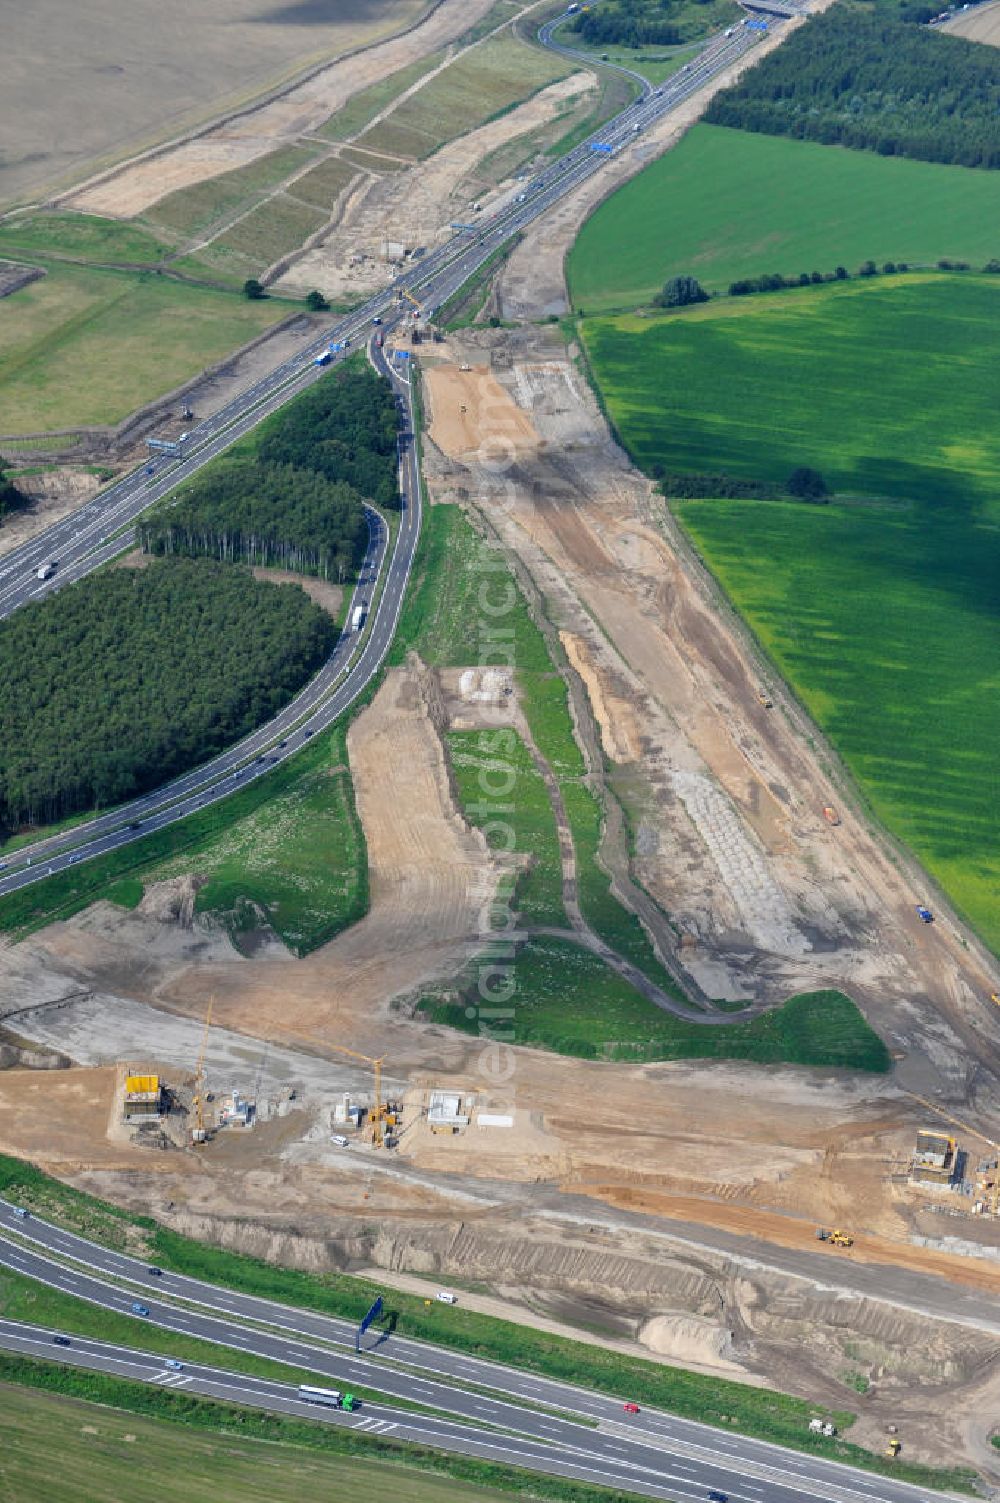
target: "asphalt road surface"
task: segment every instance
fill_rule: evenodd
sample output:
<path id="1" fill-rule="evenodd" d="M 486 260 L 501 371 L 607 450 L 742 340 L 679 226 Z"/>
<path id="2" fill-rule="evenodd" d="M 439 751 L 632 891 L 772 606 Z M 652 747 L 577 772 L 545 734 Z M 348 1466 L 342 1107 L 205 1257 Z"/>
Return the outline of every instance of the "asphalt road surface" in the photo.
<path id="1" fill-rule="evenodd" d="M 346 317 L 332 325 L 294 359 L 275 370 L 188 433 L 179 456 L 161 456 L 103 491 L 87 504 L 0 561 L 0 617 L 94 571 L 132 545 L 137 517 L 327 372 L 315 361 L 336 344 L 330 364 L 345 359 L 370 336 L 375 317 L 386 332 L 409 316 L 404 289 L 432 314 L 516 233 L 603 166 L 607 160 L 753 46 L 757 36 L 739 24 L 731 37 L 716 36 L 684 70 L 654 90 L 634 73 L 639 97 L 601 130 L 531 180 L 472 232 L 459 232 Z M 386 569 L 386 528 L 372 512 L 369 553 L 350 605 L 371 608 L 363 637 L 346 631 L 326 666 L 277 717 L 216 758 L 149 794 L 66 831 L 18 849 L 0 864 L 0 897 L 78 864 L 129 844 L 223 798 L 299 750 L 310 736 L 325 728 L 356 700 L 380 668 L 393 637 L 419 535 L 421 490 L 412 439 L 413 417 L 404 365 L 391 371 L 373 340 L 369 358 L 394 383 L 401 407 L 400 474 L 404 503 L 399 532 Z M 540 31 L 541 41 L 570 56 L 584 56 L 551 40 L 551 22 Z M 38 579 L 38 569 L 55 565 L 50 578 Z"/>
<path id="2" fill-rule="evenodd" d="M 166 1271 L 154 1275 L 146 1263 L 94 1243 L 33 1216 L 19 1219 L 10 1203 L 0 1200 L 0 1264 L 102 1307 L 129 1315 L 132 1302 L 139 1299 L 157 1326 L 305 1368 L 334 1388 L 366 1387 L 447 1413 L 447 1423 L 366 1404 L 363 1416 L 385 1418 L 397 1439 L 426 1439 L 443 1449 L 482 1454 L 682 1503 L 705 1498 L 709 1489 L 722 1490 L 735 1503 L 918 1503 L 929 1496 L 925 1490 L 643 1408 L 638 1416 L 624 1414 L 622 1400 L 643 1401 L 642 1393 L 615 1399 L 496 1363 L 400 1337 L 368 1335 L 375 1348 L 355 1354 L 355 1326 L 345 1321 L 244 1294 Z M 185 1363 L 185 1374 L 231 1385 L 225 1396 L 270 1408 L 297 1402 L 287 1385 L 254 1381 Z M 86 1354 L 88 1365 L 122 1362 L 121 1350 L 72 1336 L 72 1350 L 52 1346 L 51 1333 L 41 1338 L 49 1358 L 71 1361 Z M 127 1359 L 147 1365 L 129 1375 L 165 1382 L 162 1360 L 129 1353 Z M 13 1334 L 26 1341 L 25 1327 L 0 1322 L 0 1346 Z M 488 1427 L 517 1433 L 517 1439 L 497 1437 Z M 530 1404 L 560 1411 L 559 1415 L 540 1412 Z M 433 1436 L 418 1427 L 438 1425 Z M 582 1424 L 559 1416 L 577 1415 Z"/>

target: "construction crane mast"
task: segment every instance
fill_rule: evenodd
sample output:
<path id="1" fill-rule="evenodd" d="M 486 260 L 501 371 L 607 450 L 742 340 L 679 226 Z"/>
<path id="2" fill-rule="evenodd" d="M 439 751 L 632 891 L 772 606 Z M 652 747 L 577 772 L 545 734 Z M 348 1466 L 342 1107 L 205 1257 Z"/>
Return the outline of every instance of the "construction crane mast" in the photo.
<path id="1" fill-rule="evenodd" d="M 193 1101 L 194 1121 L 191 1134 L 192 1144 L 201 1147 L 207 1140 L 207 1132 L 205 1122 L 205 1061 L 211 1018 L 215 999 L 211 997 L 207 1009 L 195 1076 Z"/>
<path id="2" fill-rule="evenodd" d="M 385 1126 L 395 1126 L 395 1115 L 382 1100 L 381 1074 L 385 1056 L 372 1057 L 350 1048 L 335 1044 L 330 1046 L 338 1052 L 359 1060 L 371 1066 L 374 1072 L 374 1103 L 369 1118 L 372 1129 L 372 1144 L 377 1147 L 385 1147 Z"/>

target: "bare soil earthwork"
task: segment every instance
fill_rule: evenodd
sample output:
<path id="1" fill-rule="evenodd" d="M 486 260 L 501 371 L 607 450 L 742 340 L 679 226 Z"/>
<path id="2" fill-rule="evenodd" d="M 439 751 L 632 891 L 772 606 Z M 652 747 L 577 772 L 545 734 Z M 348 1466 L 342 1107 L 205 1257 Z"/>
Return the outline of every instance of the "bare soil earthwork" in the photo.
<path id="1" fill-rule="evenodd" d="M 587 95 L 594 85 L 591 74 L 578 73 L 546 87 L 530 99 L 491 122 L 441 147 L 425 162 L 409 165 L 406 160 L 380 166 L 379 159 L 354 155 L 355 162 L 371 167 L 369 173 L 346 195 L 333 228 L 291 265 L 276 284 L 277 289 L 297 294 L 316 286 L 332 299 L 361 297 L 389 283 L 397 270 L 382 254 L 387 241 L 409 248 L 433 246 L 451 234 L 450 223 L 470 216 L 472 201 L 481 201 L 484 213 L 498 207 L 513 187 L 498 193 L 476 175 L 478 167 L 500 147 L 553 120 L 568 103 Z"/>
<path id="2" fill-rule="evenodd" d="M 456 0 L 444 0 L 426 19 L 407 33 L 362 53 L 335 61 L 261 105 L 231 116 L 219 125 L 169 149 L 135 161 L 91 184 L 74 191 L 64 200 L 68 205 L 90 212 L 124 218 L 138 216 L 165 195 L 248 164 L 305 133 L 316 130 L 355 93 L 452 40 L 487 11 L 492 0 L 472 0 L 472 4 L 458 4 Z M 327 52 L 339 51 L 416 22 L 424 7 L 413 0 L 398 0 L 392 9 L 382 13 L 382 21 L 365 32 L 345 26 L 342 47 L 331 41 L 321 50 Z"/>

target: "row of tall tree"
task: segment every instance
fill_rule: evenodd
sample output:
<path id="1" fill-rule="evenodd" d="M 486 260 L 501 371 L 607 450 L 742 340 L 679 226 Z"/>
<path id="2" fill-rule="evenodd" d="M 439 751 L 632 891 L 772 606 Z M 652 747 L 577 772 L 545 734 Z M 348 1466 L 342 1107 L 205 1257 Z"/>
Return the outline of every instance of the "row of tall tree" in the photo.
<path id="1" fill-rule="evenodd" d="M 0 724 L 4 729 L 0 772 L 0 827 L 51 821 L 81 810 L 110 805 L 147 790 L 218 752 L 276 713 L 324 662 L 337 639 L 334 621 L 296 586 L 257 582 L 247 570 L 204 560 L 156 560 L 143 569 L 104 570 L 19 610 L 0 624 Z"/>
<path id="2" fill-rule="evenodd" d="M 396 457 L 398 424 L 395 400 L 389 383 L 364 363 L 337 368 L 294 403 L 279 419 L 269 424 L 258 450 L 260 462 L 314 470 L 331 481 L 346 481 L 366 499 L 388 508 L 399 507 Z"/>
<path id="3" fill-rule="evenodd" d="M 353 485 L 292 464 L 260 463 L 246 457 L 219 467 L 180 491 L 172 503 L 152 514 L 137 530 L 142 550 L 155 555 L 211 556 L 222 561 L 276 567 L 342 581 L 356 570 L 364 554 L 367 534 L 361 495 Z"/>
<path id="4" fill-rule="evenodd" d="M 1000 73 L 993 48 L 903 22 L 884 10 L 871 10 L 846 0 L 812 19 L 733 86 L 717 94 L 704 117 L 715 124 L 944 163 L 993 169 L 1000 167 Z"/>

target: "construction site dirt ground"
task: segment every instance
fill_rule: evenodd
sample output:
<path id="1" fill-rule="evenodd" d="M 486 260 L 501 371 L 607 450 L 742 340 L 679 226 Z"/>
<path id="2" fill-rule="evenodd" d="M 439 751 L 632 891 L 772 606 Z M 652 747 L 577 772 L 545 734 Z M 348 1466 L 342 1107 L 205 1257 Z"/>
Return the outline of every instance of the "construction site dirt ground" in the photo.
<path id="1" fill-rule="evenodd" d="M 594 76 L 579 72 L 548 87 L 492 122 L 440 147 L 425 163 L 395 163 L 396 170 L 369 172 L 358 178 L 342 196 L 333 224 L 316 245 L 297 258 L 275 284 L 276 290 L 299 295 L 315 287 L 334 300 L 360 298 L 390 283 L 399 269 L 381 254 L 386 240 L 411 248 L 436 246 L 452 235 L 451 221 L 466 220 L 474 213 L 470 201 L 481 201 L 483 216 L 496 212 L 517 187 L 512 183 L 495 192 L 475 177 L 480 163 L 501 146 L 550 122 L 570 102 L 595 89 Z"/>

